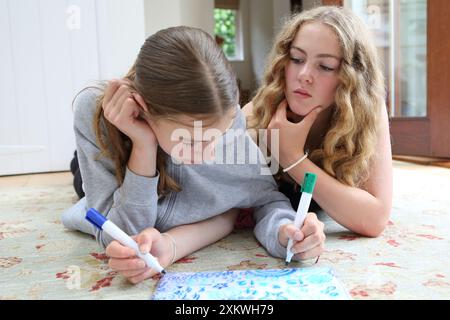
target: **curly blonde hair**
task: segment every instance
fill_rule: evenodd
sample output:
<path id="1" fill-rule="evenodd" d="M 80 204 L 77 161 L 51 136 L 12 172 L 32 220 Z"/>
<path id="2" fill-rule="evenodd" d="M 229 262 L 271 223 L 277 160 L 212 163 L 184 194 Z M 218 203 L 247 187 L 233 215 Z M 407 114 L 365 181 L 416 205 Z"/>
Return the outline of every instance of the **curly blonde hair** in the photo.
<path id="1" fill-rule="evenodd" d="M 292 43 L 301 26 L 307 23 L 318 22 L 325 24 L 333 30 L 339 41 L 343 55 L 339 73 L 339 84 L 336 90 L 334 110 L 329 129 L 324 138 L 322 145 L 311 153 L 310 158 L 313 162 L 339 181 L 347 185 L 360 187 L 367 181 L 370 165 L 375 152 L 379 118 L 382 108 L 385 108 L 385 93 L 384 79 L 380 66 L 375 46 L 371 41 L 366 26 L 355 14 L 346 9 L 333 6 L 323 6 L 294 15 L 287 21 L 275 40 L 274 46 L 268 59 L 262 84 L 252 101 L 253 105 L 253 115 L 249 119 L 249 127 L 255 129 L 266 129 L 279 104 L 284 98 L 285 80 L 284 71 L 289 59 L 289 51 Z"/>

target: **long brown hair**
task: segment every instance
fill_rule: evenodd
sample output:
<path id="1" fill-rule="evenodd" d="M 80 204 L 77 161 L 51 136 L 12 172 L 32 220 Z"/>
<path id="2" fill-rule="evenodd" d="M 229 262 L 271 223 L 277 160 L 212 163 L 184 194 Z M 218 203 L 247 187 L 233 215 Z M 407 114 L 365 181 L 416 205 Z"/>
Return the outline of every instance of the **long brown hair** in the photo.
<path id="1" fill-rule="evenodd" d="M 326 134 L 322 146 L 310 155 L 311 160 L 340 182 L 352 186 L 362 186 L 367 179 L 370 165 L 374 154 L 377 141 L 378 121 L 381 111 L 385 107 L 385 91 L 384 80 L 377 55 L 376 49 L 363 22 L 353 13 L 347 9 L 331 6 L 324 6 L 300 13 L 288 20 L 277 37 L 266 67 L 264 81 L 253 100 L 254 110 L 253 115 L 250 119 L 250 127 L 257 129 L 266 128 L 275 112 L 278 105 L 284 98 L 285 81 L 284 74 L 284 69 L 289 60 L 289 49 L 299 29 L 306 23 L 317 22 L 323 23 L 332 29 L 338 37 L 343 54 L 343 60 L 339 73 L 340 82 L 335 95 L 335 106 L 330 128 Z"/>
<path id="2" fill-rule="evenodd" d="M 166 118 L 180 115 L 188 115 L 196 117 L 220 117 L 237 105 L 239 97 L 236 78 L 222 50 L 208 33 L 196 28 L 180 26 L 162 30 L 147 38 L 140 50 L 135 63 L 124 78 L 131 82 L 134 90 L 141 95 L 148 107 L 150 113 L 145 116 Z M 102 104 L 104 93 L 98 96 L 96 110 L 93 124 L 97 140 L 101 150 L 101 154 L 113 160 L 115 165 L 115 175 L 120 186 L 123 182 L 126 168 L 132 148 L 131 140 L 113 125 L 106 120 L 103 114 Z M 162 149 L 158 148 L 156 165 L 160 175 L 158 187 L 158 194 L 163 196 L 172 191 L 178 192 L 182 189 L 173 178 L 167 173 L 166 166 L 168 156 Z"/>

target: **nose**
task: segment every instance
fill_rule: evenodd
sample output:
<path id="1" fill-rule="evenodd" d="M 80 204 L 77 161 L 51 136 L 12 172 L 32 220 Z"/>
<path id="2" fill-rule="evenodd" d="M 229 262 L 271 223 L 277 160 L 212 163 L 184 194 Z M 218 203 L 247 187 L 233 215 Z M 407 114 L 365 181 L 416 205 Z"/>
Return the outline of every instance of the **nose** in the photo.
<path id="1" fill-rule="evenodd" d="M 313 82 L 312 67 L 309 63 L 305 63 L 299 70 L 298 75 L 298 81 L 299 79 L 301 83 L 311 84 Z"/>

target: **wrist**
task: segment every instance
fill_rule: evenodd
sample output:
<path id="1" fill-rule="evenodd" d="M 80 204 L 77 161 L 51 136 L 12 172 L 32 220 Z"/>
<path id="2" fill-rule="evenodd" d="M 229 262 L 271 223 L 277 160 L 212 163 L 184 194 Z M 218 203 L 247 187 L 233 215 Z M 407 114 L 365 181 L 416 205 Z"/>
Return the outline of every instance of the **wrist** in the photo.
<path id="1" fill-rule="evenodd" d="M 157 147 L 149 145 L 142 146 L 133 144 L 129 160 L 128 161 L 128 168 L 135 173 L 142 176 L 153 177 L 156 175 L 156 165 Z"/>
<path id="2" fill-rule="evenodd" d="M 163 256 L 165 256 L 165 260 L 167 265 L 164 267 L 167 267 L 173 264 L 176 260 L 177 253 L 176 252 L 176 244 L 175 240 L 170 234 L 166 233 L 162 233 L 161 235 L 165 238 L 165 245 L 166 251 L 165 249 L 166 254 Z"/>
<path id="3" fill-rule="evenodd" d="M 130 140 L 132 141 L 132 149 L 140 153 L 146 153 L 151 152 L 157 150 L 157 147 L 158 145 L 152 142 L 144 141 L 146 142 L 134 140 Z"/>
<path id="4" fill-rule="evenodd" d="M 283 172 L 287 172 L 294 168 L 295 167 L 300 165 L 303 161 L 307 159 L 308 155 L 308 152 L 305 153 L 303 152 L 295 158 L 293 158 L 294 160 L 284 165 L 283 166 Z"/>
<path id="5" fill-rule="evenodd" d="M 305 154 L 305 152 L 302 148 L 301 150 L 290 151 L 290 152 L 284 154 L 283 159 L 283 163 L 279 163 L 285 167 L 286 167 L 292 164 L 300 158 Z"/>

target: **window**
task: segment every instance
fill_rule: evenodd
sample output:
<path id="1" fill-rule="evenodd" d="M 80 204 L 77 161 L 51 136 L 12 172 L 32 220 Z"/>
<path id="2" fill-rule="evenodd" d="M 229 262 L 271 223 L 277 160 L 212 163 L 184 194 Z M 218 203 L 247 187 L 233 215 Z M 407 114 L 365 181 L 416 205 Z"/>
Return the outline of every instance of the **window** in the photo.
<path id="1" fill-rule="evenodd" d="M 403 0 L 399 1 L 385 0 L 346 0 L 343 5 L 350 8 L 364 20 L 372 32 L 380 57 L 384 63 L 384 72 L 389 95 L 387 99 L 391 117 L 427 117 L 427 111 L 427 4 L 427 0 Z"/>
<path id="2" fill-rule="evenodd" d="M 216 41 L 223 49 L 225 54 L 229 60 L 243 60 L 242 41 L 239 5 L 239 0 L 216 0 L 214 14 L 215 26 L 214 30 Z"/>

